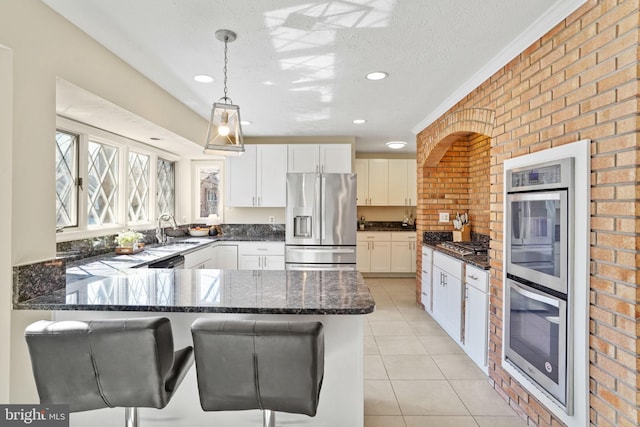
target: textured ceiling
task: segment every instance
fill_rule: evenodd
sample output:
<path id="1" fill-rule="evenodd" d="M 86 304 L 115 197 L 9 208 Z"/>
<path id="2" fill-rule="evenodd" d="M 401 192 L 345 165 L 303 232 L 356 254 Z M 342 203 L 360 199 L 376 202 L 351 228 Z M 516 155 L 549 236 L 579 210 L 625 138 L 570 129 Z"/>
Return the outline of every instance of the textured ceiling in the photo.
<path id="1" fill-rule="evenodd" d="M 385 152 L 384 142 L 401 139 L 410 142 L 405 151 L 415 151 L 415 129 L 430 115 L 446 106 L 455 92 L 466 84 L 508 45 L 553 11 L 576 0 L 355 0 L 351 1 L 229 0 L 42 0 L 70 21 L 203 117 L 208 117 L 211 103 L 223 96 L 222 75 L 223 44 L 215 39 L 215 30 L 227 28 L 238 33 L 238 39 L 229 45 L 229 97 L 240 106 L 242 118 L 253 123 L 243 129 L 246 136 L 355 136 L 357 152 Z M 365 80 L 365 74 L 376 69 L 388 72 L 388 79 L 376 82 Z M 216 80 L 210 84 L 196 83 L 192 77 L 197 74 L 211 74 Z M 352 119 L 366 118 L 367 124 L 354 126 Z M 67 111 L 75 111 L 70 99 Z"/>

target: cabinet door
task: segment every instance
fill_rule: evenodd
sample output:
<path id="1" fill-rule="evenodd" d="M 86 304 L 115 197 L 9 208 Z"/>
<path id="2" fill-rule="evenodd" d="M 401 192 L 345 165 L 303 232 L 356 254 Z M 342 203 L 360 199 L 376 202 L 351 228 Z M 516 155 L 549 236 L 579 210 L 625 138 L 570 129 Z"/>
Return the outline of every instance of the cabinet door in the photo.
<path id="1" fill-rule="evenodd" d="M 262 267 L 263 270 L 285 270 L 285 257 L 281 255 L 272 255 L 270 256 L 263 256 Z"/>
<path id="2" fill-rule="evenodd" d="M 412 242 L 392 242 L 391 247 L 391 272 L 411 272 L 415 272 L 415 255 L 412 256 L 413 250 Z"/>
<path id="3" fill-rule="evenodd" d="M 286 203 L 286 184 L 287 162 L 287 145 L 275 144 L 273 145 L 262 145 L 257 147 L 257 179 L 256 183 L 257 191 L 257 197 L 256 206 L 265 207 L 285 207 Z"/>
<path id="4" fill-rule="evenodd" d="M 238 251 L 236 245 L 226 245 L 214 247 L 215 254 L 214 257 L 216 264 L 214 268 L 221 269 L 236 270 L 238 267 Z"/>
<path id="5" fill-rule="evenodd" d="M 417 167 L 416 160 L 407 160 L 407 196 L 409 200 L 408 205 L 413 206 L 417 206 Z"/>
<path id="6" fill-rule="evenodd" d="M 443 326 L 445 322 L 448 308 L 447 304 L 447 298 L 446 291 L 444 287 L 444 277 L 443 279 L 444 272 L 438 267 L 434 265 L 432 269 L 432 314 L 435 320 Z"/>
<path id="7" fill-rule="evenodd" d="M 487 360 L 488 338 L 488 298 L 485 293 L 471 286 L 466 285 L 465 316 L 464 350 L 469 356 L 480 368 L 485 368 Z"/>
<path id="8" fill-rule="evenodd" d="M 383 206 L 388 204 L 388 159 L 368 159 L 369 175 L 369 179 L 368 184 L 370 204 L 371 205 Z"/>
<path id="9" fill-rule="evenodd" d="M 238 270 L 262 270 L 262 260 L 263 256 L 253 255 L 238 255 Z"/>
<path id="10" fill-rule="evenodd" d="M 357 175 L 357 206 L 364 206 L 368 204 L 368 192 L 369 194 L 368 185 L 369 176 L 368 169 L 368 160 L 364 159 L 355 159 L 355 171 Z"/>
<path id="11" fill-rule="evenodd" d="M 370 260 L 370 252 L 371 242 L 365 241 L 359 241 L 356 245 L 356 262 L 357 270 L 361 272 L 370 272 L 371 265 Z"/>
<path id="12" fill-rule="evenodd" d="M 240 156 L 227 158 L 225 172 L 225 205 L 233 207 L 253 207 L 256 203 L 256 155 L 257 151 L 255 145 L 245 145 L 245 153 Z"/>
<path id="13" fill-rule="evenodd" d="M 446 298 L 446 308 L 445 323 L 444 327 L 452 338 L 460 344 L 462 340 L 463 298 L 463 288 L 461 280 L 445 272 L 444 275 Z"/>
<path id="14" fill-rule="evenodd" d="M 462 287 L 460 279 L 450 275 L 434 264 L 433 268 L 432 289 L 432 306 L 433 316 L 448 334 L 457 342 L 461 343 L 462 311 Z"/>
<path id="15" fill-rule="evenodd" d="M 350 144 L 322 144 L 320 147 L 320 172 L 325 173 L 352 173 L 352 148 Z"/>
<path id="16" fill-rule="evenodd" d="M 404 206 L 408 205 L 407 181 L 408 181 L 407 166 L 407 160 L 392 159 L 394 160 L 388 160 L 388 205 L 393 206 Z"/>
<path id="17" fill-rule="evenodd" d="M 290 144 L 288 147 L 288 172 L 293 173 L 315 173 L 319 172 L 319 144 Z"/>
<path id="18" fill-rule="evenodd" d="M 376 241 L 371 243 L 372 245 L 370 263 L 370 272 L 390 272 L 391 270 L 390 260 L 391 256 L 391 242 L 382 242 Z"/>

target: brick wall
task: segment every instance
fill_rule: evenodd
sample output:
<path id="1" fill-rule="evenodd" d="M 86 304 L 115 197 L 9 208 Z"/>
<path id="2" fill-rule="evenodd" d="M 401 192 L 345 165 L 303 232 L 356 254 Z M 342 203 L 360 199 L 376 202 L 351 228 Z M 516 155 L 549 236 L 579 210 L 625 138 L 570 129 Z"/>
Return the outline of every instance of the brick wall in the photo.
<path id="1" fill-rule="evenodd" d="M 419 168 L 419 173 L 422 177 L 423 192 L 422 219 L 422 224 L 432 231 L 452 231 L 452 223 L 439 223 L 439 212 L 446 212 L 453 216 L 457 213 L 468 212 L 473 232 L 489 235 L 489 211 L 490 189 L 489 181 L 490 167 L 490 140 L 486 135 L 474 134 L 462 134 L 457 137 L 440 159 L 436 166 Z"/>
<path id="2" fill-rule="evenodd" d="M 489 192 L 478 196 L 477 202 L 487 203 L 490 210 L 488 217 L 491 240 L 490 334 L 489 365 L 491 382 L 498 391 L 529 423 L 542 426 L 563 425 L 551 413 L 524 390 L 501 369 L 502 301 L 502 266 L 503 160 L 583 139 L 591 139 L 591 237 L 590 260 L 590 370 L 590 421 L 592 426 L 636 426 L 640 424 L 640 360 L 638 356 L 640 327 L 640 291 L 638 280 L 640 207 L 638 189 L 639 139 L 640 117 L 638 104 L 639 0 L 591 0 L 509 63 L 418 135 L 418 232 L 439 229 L 433 221 L 431 197 L 435 168 L 442 160 L 444 168 L 451 168 L 449 158 L 456 158 L 461 144 L 460 135 L 480 139 L 477 135 L 485 135 L 490 144 Z M 473 181 L 482 179 L 480 172 L 468 176 L 470 190 Z M 468 197 L 466 203 L 477 203 Z"/>

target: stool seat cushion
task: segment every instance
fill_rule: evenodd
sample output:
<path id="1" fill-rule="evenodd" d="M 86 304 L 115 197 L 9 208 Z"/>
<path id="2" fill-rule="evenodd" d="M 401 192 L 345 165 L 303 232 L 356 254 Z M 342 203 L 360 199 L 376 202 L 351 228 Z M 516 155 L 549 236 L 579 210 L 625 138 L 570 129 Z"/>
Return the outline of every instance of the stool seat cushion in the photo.
<path id="1" fill-rule="evenodd" d="M 39 321 L 29 326 L 24 333 L 31 358 L 34 376 L 41 403 L 68 403 L 72 412 L 82 411 L 108 407 L 144 407 L 163 408 L 167 404 L 192 363 L 192 347 L 188 347 L 175 353 L 170 322 L 166 317 L 118 319 L 84 321 Z"/>
<path id="2" fill-rule="evenodd" d="M 304 414 L 311 416 L 316 414 L 324 371 L 324 342 L 322 323 L 305 321 L 299 322 L 201 319 L 194 321 L 192 330 L 201 407 L 206 411 L 219 411 L 257 409 Z"/>

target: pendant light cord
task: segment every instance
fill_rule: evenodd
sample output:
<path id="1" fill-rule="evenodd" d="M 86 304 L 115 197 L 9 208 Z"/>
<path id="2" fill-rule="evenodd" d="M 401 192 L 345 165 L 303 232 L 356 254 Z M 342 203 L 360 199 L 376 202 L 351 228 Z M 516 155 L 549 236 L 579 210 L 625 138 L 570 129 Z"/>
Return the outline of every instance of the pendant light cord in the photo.
<path id="1" fill-rule="evenodd" d="M 224 42 L 224 66 L 223 70 L 224 78 L 224 98 L 225 102 L 229 100 L 228 96 L 227 95 L 227 68 L 228 60 L 227 56 L 228 50 L 228 37 L 225 37 Z"/>

